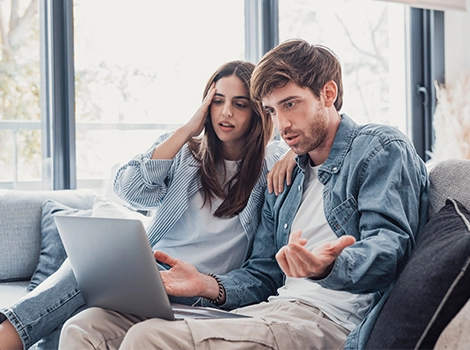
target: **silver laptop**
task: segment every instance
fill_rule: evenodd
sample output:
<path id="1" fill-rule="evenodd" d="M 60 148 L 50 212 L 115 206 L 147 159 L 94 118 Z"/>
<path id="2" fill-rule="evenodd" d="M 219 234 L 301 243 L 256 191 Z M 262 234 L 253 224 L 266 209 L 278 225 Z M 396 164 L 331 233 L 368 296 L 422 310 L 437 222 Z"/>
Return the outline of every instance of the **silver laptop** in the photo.
<path id="1" fill-rule="evenodd" d="M 99 307 L 140 316 L 176 320 L 186 318 L 218 318 L 247 317 L 246 316 L 212 308 L 196 307 L 178 304 L 171 304 L 163 284 L 157 264 L 147 237 L 145 229 L 141 221 L 134 219 L 127 219 L 55 215 L 55 221 L 60 235 L 82 294 L 87 305 Z"/>

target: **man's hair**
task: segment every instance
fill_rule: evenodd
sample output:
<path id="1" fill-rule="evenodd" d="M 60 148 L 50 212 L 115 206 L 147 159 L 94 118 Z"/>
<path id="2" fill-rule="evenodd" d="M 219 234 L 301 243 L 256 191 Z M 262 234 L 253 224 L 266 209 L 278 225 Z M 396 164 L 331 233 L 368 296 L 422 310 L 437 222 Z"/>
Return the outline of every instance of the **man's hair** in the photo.
<path id="1" fill-rule="evenodd" d="M 337 111 L 340 111 L 343 103 L 343 92 L 341 66 L 340 62 L 336 55 L 327 47 L 320 45 L 313 45 L 301 39 L 292 39 L 280 44 L 268 52 L 264 56 L 257 65 L 252 75 L 251 82 L 251 92 L 253 99 L 259 102 L 275 89 L 285 87 L 290 81 L 301 87 L 310 89 L 316 97 L 320 98 L 320 92 L 327 82 L 332 81 L 336 83 L 338 90 L 337 98 L 334 104 Z"/>

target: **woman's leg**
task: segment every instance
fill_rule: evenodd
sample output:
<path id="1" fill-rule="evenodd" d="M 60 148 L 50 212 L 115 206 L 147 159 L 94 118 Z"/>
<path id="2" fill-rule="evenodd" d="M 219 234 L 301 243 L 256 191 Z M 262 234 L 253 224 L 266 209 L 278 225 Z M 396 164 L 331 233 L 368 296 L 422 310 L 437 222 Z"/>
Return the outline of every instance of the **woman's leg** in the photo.
<path id="1" fill-rule="evenodd" d="M 37 344 L 45 349 L 57 348 L 58 340 L 60 329 L 64 322 L 80 309 L 84 307 L 85 303 L 77 284 L 75 277 L 67 259 L 60 268 L 31 292 L 10 307 L 0 311 L 0 321 L 3 326 L 0 332 L 4 332 L 8 335 L 5 339 L 2 333 L 0 333 L 0 349 L 7 348 L 7 344 L 3 341 L 8 339 L 12 340 L 17 339 L 12 332 L 11 324 L 22 342 L 23 347 L 27 349 L 43 338 L 48 341 Z M 8 320 L 10 324 L 2 322 Z"/>

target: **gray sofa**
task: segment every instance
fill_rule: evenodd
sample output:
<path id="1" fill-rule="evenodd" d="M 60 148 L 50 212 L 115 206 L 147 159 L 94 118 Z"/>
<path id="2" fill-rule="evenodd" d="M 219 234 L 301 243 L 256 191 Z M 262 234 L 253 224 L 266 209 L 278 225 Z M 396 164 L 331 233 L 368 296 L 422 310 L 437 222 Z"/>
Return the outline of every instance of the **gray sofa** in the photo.
<path id="1" fill-rule="evenodd" d="M 27 293 L 25 289 L 36 267 L 41 246 L 41 216 L 43 202 L 47 199 L 52 199 L 74 208 L 87 209 L 92 208 L 96 194 L 90 190 L 51 191 L 27 192 L 12 190 L 5 190 L 0 192 L 0 308 L 7 306 Z M 431 188 L 430 193 L 430 217 L 434 216 L 444 205 L 447 197 L 456 199 L 470 210 L 470 161 L 464 161 L 451 159 L 436 164 L 430 171 Z M 470 303 L 468 302 L 440 335 L 436 348 L 441 349 L 467 349 L 470 345 Z"/>

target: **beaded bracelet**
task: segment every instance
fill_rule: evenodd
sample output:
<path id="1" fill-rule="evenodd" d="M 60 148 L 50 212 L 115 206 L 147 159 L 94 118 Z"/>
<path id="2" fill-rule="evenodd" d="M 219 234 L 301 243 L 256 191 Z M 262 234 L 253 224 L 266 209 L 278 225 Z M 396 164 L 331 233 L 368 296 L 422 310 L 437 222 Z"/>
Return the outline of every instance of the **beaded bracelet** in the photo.
<path id="1" fill-rule="evenodd" d="M 225 290 L 220 280 L 215 274 L 211 273 L 204 273 L 207 275 L 214 278 L 217 282 L 218 283 L 219 291 L 218 296 L 214 299 L 208 299 L 206 298 L 208 301 L 216 305 L 221 304 L 221 301 L 225 294 Z"/>

